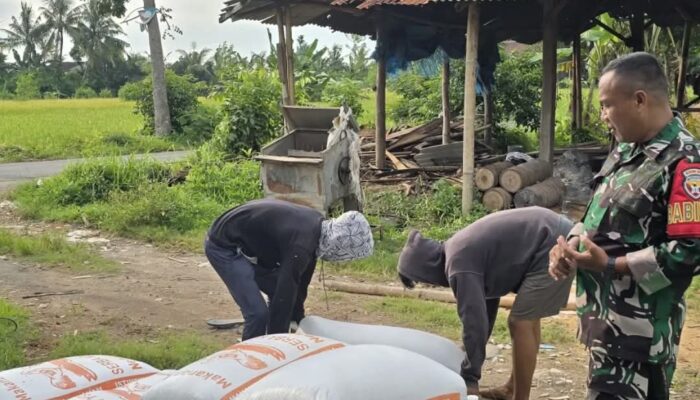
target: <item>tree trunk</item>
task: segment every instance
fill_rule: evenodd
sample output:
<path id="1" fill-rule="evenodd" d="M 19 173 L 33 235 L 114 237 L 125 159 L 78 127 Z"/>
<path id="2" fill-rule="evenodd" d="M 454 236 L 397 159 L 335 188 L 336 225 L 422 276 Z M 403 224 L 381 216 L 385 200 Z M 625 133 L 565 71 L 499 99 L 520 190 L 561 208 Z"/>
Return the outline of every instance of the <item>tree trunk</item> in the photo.
<path id="1" fill-rule="evenodd" d="M 163 50 L 161 40 L 161 35 L 158 23 L 158 18 L 156 13 L 148 24 L 149 45 L 153 72 L 153 94 L 155 117 L 155 134 L 158 136 L 166 136 L 170 134 L 172 129 L 170 113 L 167 96 L 167 89 L 165 77 L 165 68 Z M 144 9 L 155 9 L 155 0 L 144 0 Z"/>

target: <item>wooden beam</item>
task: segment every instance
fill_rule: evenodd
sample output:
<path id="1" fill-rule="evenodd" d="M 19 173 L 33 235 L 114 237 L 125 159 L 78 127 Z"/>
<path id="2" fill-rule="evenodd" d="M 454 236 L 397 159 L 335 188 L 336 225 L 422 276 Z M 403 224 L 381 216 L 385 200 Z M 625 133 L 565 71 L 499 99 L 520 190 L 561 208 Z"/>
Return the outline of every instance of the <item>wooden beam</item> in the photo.
<path id="1" fill-rule="evenodd" d="M 685 24 L 683 36 L 682 49 L 681 62 L 679 70 L 679 75 L 677 91 L 677 107 L 679 108 L 683 107 L 685 100 L 685 95 L 686 79 L 688 64 L 689 49 L 692 30 L 692 26 L 690 21 L 686 21 Z"/>
<path id="2" fill-rule="evenodd" d="M 296 104 L 295 95 L 294 61 L 294 52 L 293 43 L 291 10 L 290 6 L 285 6 L 285 33 L 286 55 L 286 66 L 288 90 L 290 104 L 292 105 Z"/>
<path id="3" fill-rule="evenodd" d="M 442 78 L 442 112 L 443 116 L 442 121 L 443 121 L 442 128 L 442 144 L 447 144 L 451 142 L 450 131 L 451 114 L 450 109 L 449 92 L 450 70 L 450 63 L 449 58 L 445 55 L 446 59 L 443 61 Z"/>
<path id="4" fill-rule="evenodd" d="M 462 211 L 463 215 L 467 215 L 471 212 L 473 199 L 474 169 L 475 124 L 476 104 L 476 85 L 477 59 L 480 24 L 480 12 L 479 3 L 469 3 L 466 36 L 465 77 L 464 102 L 463 152 L 462 169 L 462 180 L 463 184 L 462 193 Z"/>
<path id="5" fill-rule="evenodd" d="M 598 19 L 596 18 L 592 20 L 594 23 L 613 35 L 622 41 L 626 43 L 628 42 L 628 38 L 614 30 L 614 29 L 610 27 Z"/>
<path id="6" fill-rule="evenodd" d="M 494 109 L 495 107 L 493 95 L 492 88 L 486 88 L 484 92 L 483 98 L 484 106 L 484 126 L 479 128 L 477 130 L 483 130 L 483 140 L 485 145 L 490 147 L 492 143 L 492 138 L 494 115 Z"/>
<path id="7" fill-rule="evenodd" d="M 389 158 L 393 165 L 396 170 L 404 170 L 408 169 L 395 155 L 388 151 L 384 151 L 387 158 Z"/>
<path id="8" fill-rule="evenodd" d="M 542 108 L 539 141 L 539 158 L 551 164 L 553 161 L 553 151 L 555 127 L 556 100 L 557 56 L 558 17 L 552 11 L 555 5 L 555 0 L 544 0 L 543 17 L 543 73 Z"/>
<path id="9" fill-rule="evenodd" d="M 583 109 L 582 90 L 582 67 L 581 44 L 580 35 L 576 35 L 573 41 L 573 60 L 574 64 L 573 95 L 573 125 L 575 129 L 581 129 L 583 125 L 583 117 L 582 113 Z"/>
<path id="10" fill-rule="evenodd" d="M 639 14 L 634 14 L 631 19 L 630 24 L 631 36 L 627 42 L 629 48 L 630 46 L 634 52 L 640 52 L 645 50 L 644 37 L 645 26 L 644 15 L 643 13 Z"/>
<path id="11" fill-rule="evenodd" d="M 277 51 L 278 67 L 280 78 L 282 85 L 282 89 L 283 105 L 290 105 L 289 88 L 287 81 L 286 52 L 284 26 L 284 15 L 282 7 L 278 7 L 276 17 L 277 15 L 278 38 Z"/>
<path id="12" fill-rule="evenodd" d="M 375 141 L 375 164 L 377 168 L 381 169 L 385 168 L 386 162 L 385 158 L 386 144 L 386 62 L 384 54 L 380 54 L 377 61 L 376 102 Z M 380 50 L 383 47 L 384 33 L 383 23 L 381 13 L 377 14 L 377 46 Z"/>

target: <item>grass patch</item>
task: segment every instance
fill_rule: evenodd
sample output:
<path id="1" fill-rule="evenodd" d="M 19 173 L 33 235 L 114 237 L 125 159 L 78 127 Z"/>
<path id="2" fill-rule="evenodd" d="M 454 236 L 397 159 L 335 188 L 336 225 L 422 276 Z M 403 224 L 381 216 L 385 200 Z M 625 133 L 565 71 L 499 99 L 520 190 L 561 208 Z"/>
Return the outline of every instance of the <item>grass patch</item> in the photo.
<path id="1" fill-rule="evenodd" d="M 227 209 L 253 199 L 262 197 L 258 162 L 244 160 L 229 162 L 198 150 L 193 157 L 178 165 L 173 166 L 150 159 L 133 159 L 124 160 L 120 158 L 96 159 L 73 165 L 57 176 L 44 180 L 41 186 L 31 183 L 19 187 L 11 196 L 17 205 L 20 213 L 24 217 L 55 221 L 81 223 L 124 236 L 146 240 L 150 242 L 176 245 L 195 250 L 201 250 L 203 235 L 214 219 Z M 168 186 L 168 178 L 185 165 L 190 169 L 184 184 Z"/>
<path id="2" fill-rule="evenodd" d="M 431 332 L 457 341 L 461 340 L 462 325 L 456 310 L 456 305 L 432 301 L 416 299 L 387 297 L 383 299 L 371 301 L 367 306 L 369 311 L 389 314 L 392 319 L 402 324 L 408 325 L 415 329 Z M 575 336 L 563 321 L 552 318 L 542 320 L 542 343 L 553 344 L 566 344 L 575 342 Z M 496 343 L 511 343 L 507 319 L 509 314 L 500 308 L 490 339 Z"/>
<path id="3" fill-rule="evenodd" d="M 25 354 L 24 350 L 28 343 L 37 338 L 37 331 L 30 325 L 29 320 L 30 315 L 28 311 L 11 303 L 4 299 L 0 298 L 0 371 L 21 366 L 26 363 Z M 2 318 L 8 318 L 16 322 L 17 326 L 16 331 L 14 323 Z"/>
<path id="4" fill-rule="evenodd" d="M 117 340 L 100 331 L 63 336 L 56 347 L 51 352 L 48 358 L 53 359 L 71 356 L 99 354 L 117 356 L 141 361 L 159 369 L 178 369 L 224 348 L 227 344 L 192 333 L 178 334 L 165 334 L 160 336 L 155 340 Z"/>
<path id="5" fill-rule="evenodd" d="M 133 113 L 134 106 L 133 102 L 125 102 L 118 99 L 62 99 L 56 100 L 0 101 L 0 162 L 110 155 L 151 152 L 169 150 L 178 146 L 167 140 L 151 136 L 145 136 L 137 133 L 143 122 L 141 117 Z"/>
<path id="6" fill-rule="evenodd" d="M 0 229 L 0 254 L 7 254 L 49 266 L 64 266 L 75 271 L 114 271 L 119 268 L 113 261 L 105 259 L 84 244 L 74 244 L 67 242 L 64 238 L 57 235 L 45 234 L 34 236 L 17 235 L 5 229 Z"/>

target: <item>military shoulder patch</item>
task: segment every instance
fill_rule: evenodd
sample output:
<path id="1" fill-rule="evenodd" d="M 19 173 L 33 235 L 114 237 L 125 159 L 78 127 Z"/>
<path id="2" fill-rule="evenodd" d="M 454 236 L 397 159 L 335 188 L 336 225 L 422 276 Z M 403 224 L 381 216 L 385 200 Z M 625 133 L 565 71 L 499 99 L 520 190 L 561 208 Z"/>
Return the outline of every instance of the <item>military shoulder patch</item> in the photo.
<path id="1" fill-rule="evenodd" d="M 673 179 L 671 194 L 669 199 L 667 233 L 669 237 L 678 238 L 688 237 L 700 238 L 700 163 L 692 163 L 685 159 L 677 165 Z"/>

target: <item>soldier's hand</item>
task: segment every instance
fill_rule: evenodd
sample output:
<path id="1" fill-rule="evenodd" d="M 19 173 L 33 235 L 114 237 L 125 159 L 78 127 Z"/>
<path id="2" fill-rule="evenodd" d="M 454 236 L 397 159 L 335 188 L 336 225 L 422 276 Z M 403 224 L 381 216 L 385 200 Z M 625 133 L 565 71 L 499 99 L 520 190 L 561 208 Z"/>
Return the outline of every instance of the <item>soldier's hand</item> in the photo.
<path id="1" fill-rule="evenodd" d="M 561 235 L 557 240 L 557 244 L 550 250 L 549 257 L 549 273 L 552 278 L 556 280 L 565 279 L 575 270 L 576 264 L 574 260 L 566 258 L 566 249 L 572 248 L 570 244 L 566 242 L 564 238 Z"/>
<path id="2" fill-rule="evenodd" d="M 604 271 L 607 263 L 608 257 L 607 253 L 603 249 L 598 246 L 586 236 L 582 236 L 582 242 L 586 250 L 582 252 L 575 251 L 573 248 L 568 248 L 564 249 L 564 257 L 567 259 L 571 259 L 575 261 L 576 265 L 580 268 L 597 272 L 601 272 Z"/>

